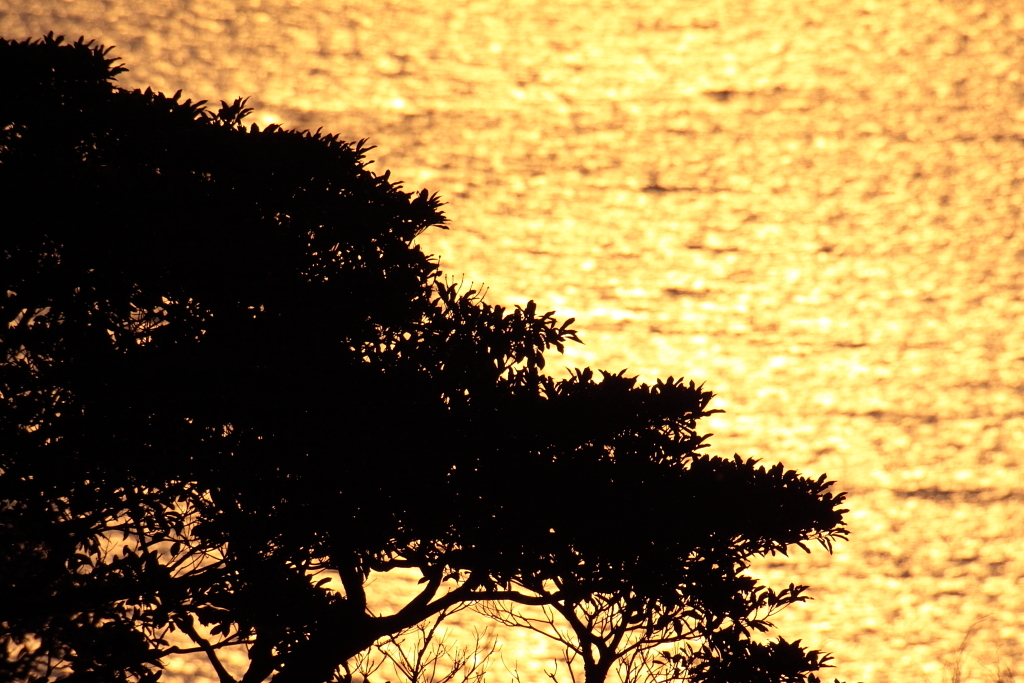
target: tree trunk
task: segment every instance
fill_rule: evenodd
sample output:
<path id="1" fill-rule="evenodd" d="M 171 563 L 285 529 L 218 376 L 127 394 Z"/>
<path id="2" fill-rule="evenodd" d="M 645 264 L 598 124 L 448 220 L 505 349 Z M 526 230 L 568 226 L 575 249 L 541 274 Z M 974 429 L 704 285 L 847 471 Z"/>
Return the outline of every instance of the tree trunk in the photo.
<path id="1" fill-rule="evenodd" d="M 614 658 L 607 656 L 607 653 L 600 653 L 606 656 L 600 656 L 591 662 L 585 662 L 584 669 L 584 683 L 605 683 L 612 663 L 614 662 Z"/>

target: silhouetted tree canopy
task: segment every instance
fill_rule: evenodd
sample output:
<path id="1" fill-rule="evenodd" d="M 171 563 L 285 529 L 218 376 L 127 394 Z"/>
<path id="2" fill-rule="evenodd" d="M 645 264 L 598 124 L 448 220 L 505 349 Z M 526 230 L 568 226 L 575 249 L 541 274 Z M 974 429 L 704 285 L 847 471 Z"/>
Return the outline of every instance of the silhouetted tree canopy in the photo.
<path id="1" fill-rule="evenodd" d="M 707 415 L 711 392 L 672 377 L 648 386 L 622 374 L 578 370 L 562 381 L 544 375 L 544 352 L 578 339 L 569 325 L 529 305 L 508 310 L 448 283 L 413 238 L 446 222 L 436 195 L 413 191 L 367 168 L 365 141 L 349 144 L 332 135 L 244 125 L 244 100 L 209 109 L 202 103 L 113 85 L 123 67 L 91 43 L 66 44 L 51 35 L 39 41 L 0 41 L 0 261 L 3 360 L 0 371 L 0 639 L 7 648 L 0 675 L 16 680 L 155 681 L 167 660 L 187 650 L 206 652 L 224 683 L 235 680 L 216 655 L 226 645 L 247 643 L 250 665 L 241 682 L 316 683 L 343 679 L 339 666 L 375 642 L 462 603 L 552 605 L 566 612 L 626 603 L 629 626 L 691 639 L 698 647 L 685 676 L 695 681 L 742 683 L 809 680 L 828 657 L 791 643 L 757 644 L 768 593 L 744 572 L 751 558 L 816 540 L 827 548 L 844 535 L 842 500 L 825 481 L 742 459 L 707 456 L 696 422 Z M 394 614 L 374 615 L 367 610 L 365 583 L 371 572 L 418 569 L 421 593 Z M 801 599 L 802 586 L 771 593 L 778 607 Z M 171 631 L 190 637 L 193 649 L 166 642 Z"/>

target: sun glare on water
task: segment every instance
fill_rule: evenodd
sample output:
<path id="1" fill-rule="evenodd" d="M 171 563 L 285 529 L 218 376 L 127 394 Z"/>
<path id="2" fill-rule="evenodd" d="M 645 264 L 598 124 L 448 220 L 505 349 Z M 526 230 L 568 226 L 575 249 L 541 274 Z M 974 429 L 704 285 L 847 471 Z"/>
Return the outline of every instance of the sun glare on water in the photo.
<path id="1" fill-rule="evenodd" d="M 1024 667 L 1024 494 L 1021 471 L 1024 440 L 1024 225 L 1024 9 L 1014 0 L 740 0 L 368 2 L 335 0 L 218 2 L 87 0 L 36 2 L 10 0 L 0 16 L 0 36 L 19 39 L 53 32 L 112 45 L 130 69 L 121 82 L 212 101 L 250 95 L 254 122 L 324 130 L 377 145 L 374 169 L 441 194 L 452 229 L 421 238 L 448 274 L 489 287 L 489 301 L 509 305 L 536 299 L 540 308 L 575 317 L 585 346 L 574 345 L 548 368 L 589 365 L 654 378 L 681 375 L 706 384 L 726 412 L 708 421 L 713 453 L 777 460 L 810 476 L 826 472 L 849 497 L 851 539 L 835 551 L 766 558 L 753 570 L 770 585 L 807 584 L 814 599 L 778 616 L 779 633 L 834 653 L 837 667 L 822 676 L 869 683 L 941 683 L 972 624 L 961 681 L 994 682 L 1001 667 Z M 543 641 L 500 632 L 503 660 L 520 665 L 524 683 L 540 683 L 558 651 Z M 205 669 L 185 667 L 164 680 L 213 680 Z M 466 633 L 484 623 L 460 614 L 452 622 Z M 391 587 L 379 592 L 382 611 L 388 607 Z"/>

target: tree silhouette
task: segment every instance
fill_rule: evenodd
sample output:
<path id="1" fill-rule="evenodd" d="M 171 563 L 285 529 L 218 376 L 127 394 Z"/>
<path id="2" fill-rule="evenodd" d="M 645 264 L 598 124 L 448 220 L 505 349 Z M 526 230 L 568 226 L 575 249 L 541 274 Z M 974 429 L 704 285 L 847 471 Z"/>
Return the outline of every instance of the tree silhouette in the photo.
<path id="1" fill-rule="evenodd" d="M 544 352 L 578 339 L 570 326 L 530 304 L 509 311 L 445 281 L 435 262 L 413 243 L 417 234 L 445 223 L 436 194 L 413 192 L 367 168 L 365 140 L 351 145 L 332 135 L 244 125 L 244 99 L 209 110 L 202 103 L 113 85 L 122 68 L 91 42 L 64 43 L 51 35 L 37 41 L 0 41 L 0 186 L 3 198 L 0 399 L 0 637 L 6 649 L 0 672 L 13 680 L 156 681 L 167 659 L 190 652 L 206 653 L 222 682 L 317 683 L 339 678 L 347 661 L 379 642 L 458 606 L 491 601 L 576 610 L 609 597 L 629 603 L 628 622 L 690 629 L 710 647 L 693 681 L 810 680 L 819 660 L 796 645 L 783 653 L 747 638 L 765 591 L 742 573 L 750 558 L 813 540 L 827 547 L 845 535 L 841 495 L 830 494 L 828 482 L 742 460 L 703 456 L 706 437 L 696 431 L 712 393 L 672 377 L 649 387 L 620 374 L 579 370 L 561 381 L 543 374 Z M 371 614 L 364 585 L 371 573 L 413 568 L 422 575 L 418 595 L 392 614 Z M 217 654 L 233 644 L 247 647 L 248 667 L 238 679 Z M 187 636 L 192 646 L 170 644 L 170 633 Z"/>
<path id="2" fill-rule="evenodd" d="M 682 592 L 671 601 L 654 604 L 636 591 L 627 591 L 614 594 L 593 593 L 575 602 L 560 599 L 531 610 L 495 603 L 483 603 L 477 610 L 506 626 L 529 629 L 557 642 L 564 653 L 566 668 L 560 672 L 557 661 L 549 675 L 554 682 L 601 683 L 611 675 L 621 683 L 660 683 L 670 681 L 805 681 L 807 675 L 827 665 L 832 656 L 814 650 L 808 651 L 781 638 L 770 643 L 751 641 L 751 632 L 766 633 L 772 625 L 767 619 L 788 605 L 808 599 L 802 594 L 807 587 L 791 585 L 777 593 L 738 573 L 746 564 L 735 561 L 732 575 L 727 571 L 718 573 L 719 593 L 729 592 L 736 608 L 716 614 L 691 592 Z"/>

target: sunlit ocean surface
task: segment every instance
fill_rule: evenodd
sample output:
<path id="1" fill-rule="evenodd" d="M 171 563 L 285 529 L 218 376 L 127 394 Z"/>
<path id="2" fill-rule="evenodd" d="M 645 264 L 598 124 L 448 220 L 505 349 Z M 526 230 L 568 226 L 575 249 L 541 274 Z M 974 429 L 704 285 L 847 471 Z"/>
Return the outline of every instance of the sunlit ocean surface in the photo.
<path id="1" fill-rule="evenodd" d="M 543 309 L 575 317 L 584 342 L 550 364 L 627 369 L 647 380 L 670 375 L 694 378 L 716 392 L 713 451 L 779 461 L 813 476 L 825 472 L 849 495 L 851 541 L 835 550 L 764 561 L 756 569 L 770 584 L 807 583 L 815 600 L 777 618 L 780 633 L 835 653 L 837 667 L 826 676 L 868 683 L 940 683 L 966 630 L 985 616 L 967 650 L 964 681 L 993 681 L 998 664 L 1024 674 L 1024 316 L 1024 5 L 1020 1 L 858 0 L 457 0 L 436 3 L 403 1 L 3 0 L 0 35 L 18 39 L 53 32 L 112 44 L 131 70 L 120 82 L 215 101 L 249 94 L 256 123 L 323 129 L 375 143 L 376 169 L 443 195 L 452 229 L 422 238 L 451 276 L 488 287 L 490 301 L 509 305 L 535 299 Z M 538 683 L 555 650 L 510 634 L 503 655 L 524 669 L 524 683 Z M 212 672 L 179 666 L 178 680 L 204 681 Z"/>

